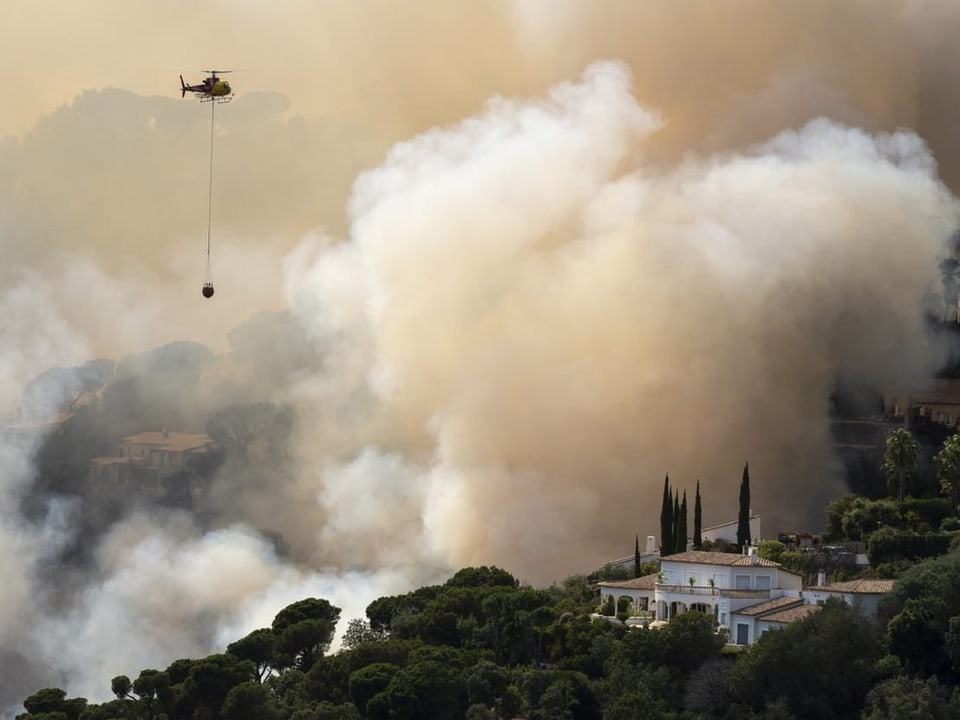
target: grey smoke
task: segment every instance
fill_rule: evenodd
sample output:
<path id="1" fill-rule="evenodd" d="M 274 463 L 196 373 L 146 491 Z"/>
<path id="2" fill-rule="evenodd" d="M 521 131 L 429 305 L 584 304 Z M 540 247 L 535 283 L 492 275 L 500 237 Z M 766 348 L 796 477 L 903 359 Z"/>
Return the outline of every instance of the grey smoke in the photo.
<path id="1" fill-rule="evenodd" d="M 71 502 L 53 495 L 26 518 L 20 506 L 34 479 L 29 452 L 0 448 L 1 644 L 6 650 L 0 700 L 14 705 L 39 685 L 62 684 L 73 694 L 106 700 L 110 677 L 218 650 L 304 595 L 324 596 L 356 618 L 371 599 L 442 579 L 461 564 L 495 563 L 532 582 L 548 582 L 629 553 L 633 534 L 654 534 L 663 474 L 689 491 L 701 480 L 707 524 L 732 518 L 742 463 L 750 460 L 755 504 L 767 528 L 817 526 L 823 502 L 843 490 L 823 420 L 833 377 L 843 367 L 878 385 L 925 375 L 942 357 L 923 330 L 919 302 L 937 282 L 935 262 L 957 222 L 957 203 L 943 182 L 957 184 L 955 69 L 948 40 L 958 10 L 953 3 L 740 2 L 715 9 L 611 1 L 604 3 L 477 3 L 467 12 L 444 3 L 355 5 L 317 21 L 310 7 L 263 16 L 254 8 L 198 7 L 208 21 L 291 33 L 299 42 L 245 45 L 252 59 L 281 58 L 289 73 L 252 71 L 244 92 L 218 116 L 214 243 L 215 302 L 201 301 L 208 118 L 204 107 L 119 90 L 79 92 L 105 82 L 99 72 L 74 80 L 67 71 L 22 86 L 59 92 L 57 103 L 23 101 L 24 125 L 0 143 L 0 339 L 0 413 L 9 414 L 28 382 L 48 367 L 80 367 L 94 358 L 120 358 L 180 339 L 206 344 L 217 361 L 246 347 L 247 360 L 276 356 L 269 380 L 241 399 L 293 404 L 300 418 L 290 472 L 268 490 L 221 476 L 215 527 L 207 530 L 182 513 L 129 513 L 93 547 L 89 566 L 50 568 L 73 532 Z M 304 345 L 254 329 L 254 342 L 233 344 L 229 332 L 260 311 L 291 312 L 322 362 L 304 362 Z M 174 12 L 150 5 L 151 39 L 120 33 L 123 42 L 166 45 L 184 32 Z M 0 45 L 0 56 L 46 31 L 25 10 Z M 73 34 L 92 48 L 98 29 L 80 18 Z M 291 552 L 281 556 L 264 531 L 281 532 Z M 317 27 L 327 28 L 337 44 L 313 42 Z M 72 68 L 85 67 L 67 43 L 61 50 Z M 226 33 L 215 50 L 237 53 Z"/>

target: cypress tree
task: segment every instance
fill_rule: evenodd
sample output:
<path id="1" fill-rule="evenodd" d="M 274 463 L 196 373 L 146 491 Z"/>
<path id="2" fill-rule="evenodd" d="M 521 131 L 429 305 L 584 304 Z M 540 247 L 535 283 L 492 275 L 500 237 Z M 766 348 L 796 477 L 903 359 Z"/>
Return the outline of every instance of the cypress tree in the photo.
<path id="1" fill-rule="evenodd" d="M 694 522 L 693 545 L 693 550 L 700 550 L 702 547 L 702 511 L 700 491 L 700 484 L 697 480 L 694 513 Z"/>
<path id="2" fill-rule="evenodd" d="M 640 577 L 641 571 L 641 558 L 639 544 L 639 537 L 640 536 L 636 535 L 635 547 L 634 568 L 634 577 L 636 578 Z"/>
<path id="3" fill-rule="evenodd" d="M 673 541 L 671 554 L 678 552 L 681 544 L 680 531 L 680 511 L 679 492 L 675 490 L 673 500 Z"/>
<path id="4" fill-rule="evenodd" d="M 665 478 L 660 523 L 660 536 L 661 557 L 666 556 L 671 554 L 674 542 L 673 537 L 672 507 L 670 498 L 669 481 L 668 474 Z"/>
<path id="5" fill-rule="evenodd" d="M 685 552 L 687 549 L 688 505 L 685 491 L 684 490 L 680 507 L 678 528 L 676 533 L 677 537 L 675 546 L 677 552 Z"/>
<path id="6" fill-rule="evenodd" d="M 737 542 L 740 552 L 744 551 L 745 547 L 749 546 L 751 542 L 750 527 L 750 498 L 749 475 L 748 463 L 746 463 L 743 472 L 739 495 L 739 508 L 737 532 Z"/>

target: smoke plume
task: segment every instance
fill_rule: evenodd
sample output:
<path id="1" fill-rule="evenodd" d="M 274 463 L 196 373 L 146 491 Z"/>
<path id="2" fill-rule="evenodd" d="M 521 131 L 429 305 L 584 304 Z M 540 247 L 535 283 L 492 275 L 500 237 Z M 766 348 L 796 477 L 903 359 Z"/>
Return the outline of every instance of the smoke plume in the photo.
<path id="1" fill-rule="evenodd" d="M 202 430 L 209 409 L 252 400 L 291 405 L 299 421 L 282 469 L 267 481 L 228 463 L 212 487 L 207 518 L 169 509 L 129 508 L 87 539 L 80 560 L 67 553 L 81 535 L 80 476 L 40 488 L 34 463 L 44 435 L 0 443 L 0 707 L 15 707 L 36 688 L 54 684 L 97 701 L 108 698 L 110 677 L 218 651 L 303 596 L 323 596 L 356 618 L 374 598 L 438 581 L 465 564 L 496 564 L 533 583 L 548 583 L 630 553 L 634 535 L 655 534 L 663 477 L 690 493 L 700 480 L 706 525 L 734 518 L 737 484 L 746 461 L 763 530 L 819 528 L 824 504 L 845 490 L 825 424 L 829 395 L 838 372 L 877 387 L 925 378 L 945 352 L 925 332 L 921 303 L 940 288 L 935 265 L 957 224 L 960 153 L 952 35 L 960 9 L 948 1 L 725 3 L 545 2 L 273 3 L 268 14 L 253 3 L 73 4 L 22 3 L 0 28 L 1 93 L 8 103 L 0 134 L 0 411 L 9 428 L 24 388 L 47 368 L 79 368 L 96 358 L 122 359 L 176 341 L 192 341 L 176 358 L 152 398 L 181 398 L 186 377 L 199 389 L 179 415 L 185 430 Z M 214 300 L 202 300 L 211 124 L 210 107 L 177 97 L 179 64 L 233 68 L 234 102 L 215 108 L 212 225 Z M 56 409 L 69 382 L 46 400 L 31 395 L 32 408 Z"/>
<path id="2" fill-rule="evenodd" d="M 355 337 L 334 375 L 354 380 L 333 397 L 326 382 L 301 410 L 310 417 L 303 448 L 321 448 L 321 458 L 304 465 L 313 473 L 330 446 L 405 447 L 425 477 L 421 532 L 452 566 L 496 562 L 540 583 L 624 552 L 634 532 L 654 534 L 664 473 L 670 472 L 675 488 L 703 483 L 708 523 L 734 517 L 740 470 L 749 459 L 754 479 L 754 507 L 771 522 L 816 523 L 825 501 L 842 491 L 841 477 L 832 463 L 826 418 L 833 379 L 846 366 L 880 386 L 932 370 L 920 308 L 944 240 L 956 223 L 956 203 L 936 177 L 935 164 L 922 140 L 908 132 L 872 135 L 822 118 L 738 152 L 690 158 L 675 166 L 650 165 L 643 156 L 663 126 L 657 114 L 642 109 L 630 91 L 630 74 L 622 64 L 592 65 L 578 83 L 561 84 L 537 102 L 494 101 L 479 115 L 451 128 L 433 130 L 395 148 L 382 166 L 361 176 L 353 190 L 351 238 L 293 275 L 292 306 L 323 345 Z M 361 534 L 376 548 L 418 529 L 405 517 L 390 525 L 392 496 L 361 492 L 364 504 L 382 505 L 378 525 Z M 372 428 L 341 439 L 329 414 L 368 394 L 375 398 L 360 415 Z"/>

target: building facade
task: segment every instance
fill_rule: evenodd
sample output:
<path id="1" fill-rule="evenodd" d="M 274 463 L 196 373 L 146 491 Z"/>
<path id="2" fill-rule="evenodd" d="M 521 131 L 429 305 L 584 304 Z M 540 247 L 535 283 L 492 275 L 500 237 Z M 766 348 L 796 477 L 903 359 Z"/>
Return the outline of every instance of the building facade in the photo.
<path id="1" fill-rule="evenodd" d="M 892 588 L 893 580 L 865 580 L 826 584 L 821 577 L 817 585 L 804 589 L 801 576 L 784 568 L 780 564 L 759 557 L 754 546 L 746 554 L 693 551 L 671 555 L 661 560 L 661 571 L 656 574 L 625 581 L 607 581 L 598 583 L 602 603 L 612 598 L 615 604 L 621 598 L 629 598 L 635 620 L 629 624 L 662 624 L 683 613 L 696 610 L 714 617 L 719 627 L 727 632 L 731 643 L 739 645 L 752 645 L 763 633 L 800 619 L 818 610 L 828 598 L 835 597 L 860 608 L 867 614 L 875 613 L 880 598 Z"/>

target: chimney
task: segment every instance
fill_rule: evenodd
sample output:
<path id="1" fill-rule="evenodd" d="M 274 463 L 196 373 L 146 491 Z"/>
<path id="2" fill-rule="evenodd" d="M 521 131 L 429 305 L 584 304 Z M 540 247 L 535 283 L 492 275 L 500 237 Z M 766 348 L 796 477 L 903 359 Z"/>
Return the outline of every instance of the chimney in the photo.
<path id="1" fill-rule="evenodd" d="M 168 438 L 168 431 L 166 427 L 163 427 L 162 432 L 162 434 L 164 438 Z"/>
<path id="2" fill-rule="evenodd" d="M 646 547 L 645 554 L 650 555 L 654 554 L 656 550 L 656 536 L 651 535 L 646 537 Z"/>
<path id="3" fill-rule="evenodd" d="M 817 586 L 822 587 L 826 585 L 825 575 L 825 571 L 819 571 L 817 575 Z"/>
<path id="4" fill-rule="evenodd" d="M 759 562 L 759 558 L 757 548 L 752 545 L 749 549 L 749 553 L 751 565 L 757 566 Z"/>

